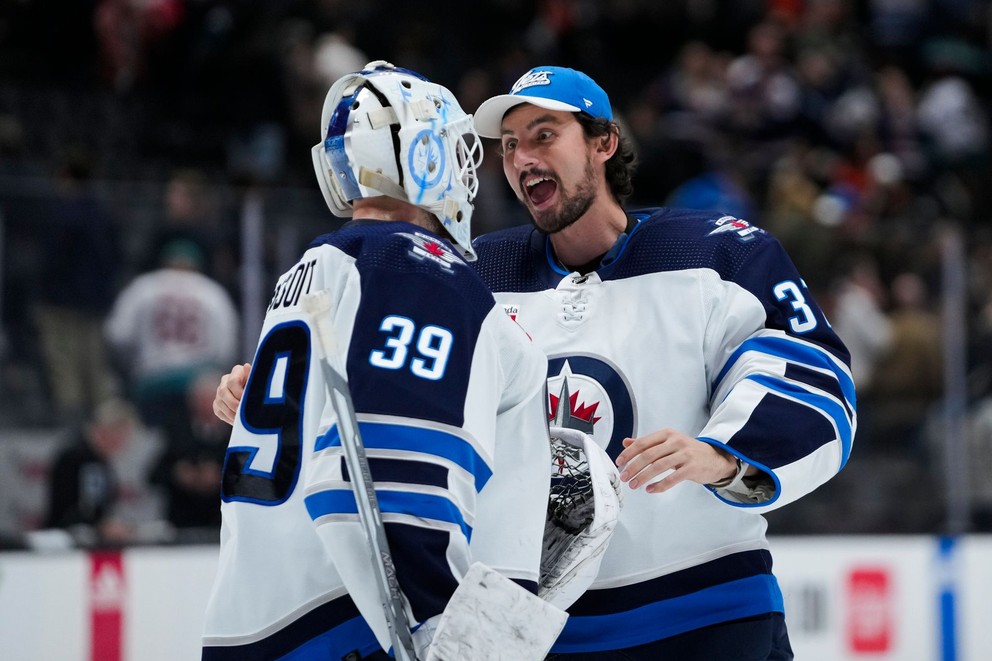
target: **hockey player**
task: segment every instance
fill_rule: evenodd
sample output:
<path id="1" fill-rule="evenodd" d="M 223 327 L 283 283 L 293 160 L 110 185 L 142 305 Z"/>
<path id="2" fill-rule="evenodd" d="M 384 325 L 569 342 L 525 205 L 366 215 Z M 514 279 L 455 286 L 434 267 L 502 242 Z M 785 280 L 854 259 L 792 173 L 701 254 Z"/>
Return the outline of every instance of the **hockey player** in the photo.
<path id="1" fill-rule="evenodd" d="M 220 565 L 206 615 L 203 659 L 389 659 L 391 635 L 376 586 L 367 539 L 356 518 L 349 476 L 315 345 L 314 323 L 302 301 L 314 292 L 327 291 L 333 302 L 330 319 L 362 434 L 417 656 L 427 658 L 434 630 L 462 577 L 479 561 L 531 591 L 526 596 L 544 605 L 535 595 L 550 462 L 546 409 L 546 359 L 502 309 L 466 261 L 474 259 L 469 227 L 482 147 L 470 120 L 447 89 L 386 63 L 376 62 L 335 82 L 326 96 L 321 122 L 324 140 L 313 149 L 315 173 L 333 214 L 354 219 L 338 231 L 317 238 L 275 287 L 232 433 L 223 473 Z M 543 648 L 529 658 L 543 657 L 565 614 Z"/>
<path id="2" fill-rule="evenodd" d="M 475 266 L 506 311 L 519 321 L 549 357 L 548 379 L 552 424 L 589 432 L 616 461 L 628 486 L 618 526 L 592 587 L 569 608 L 570 617 L 552 651 L 554 659 L 633 660 L 791 659 L 792 654 L 762 514 L 804 496 L 834 476 L 848 460 L 856 426 L 855 397 L 847 353 L 777 239 L 741 218 L 679 209 L 624 210 L 623 203 L 631 191 L 632 149 L 615 122 L 607 94 L 585 74 L 560 67 L 538 67 L 526 73 L 511 90 L 482 104 L 474 117 L 478 133 L 501 141 L 505 177 L 535 224 L 479 237 Z M 230 416 L 240 397 L 246 365 L 224 376 L 214 405 L 218 416 Z"/>
<path id="3" fill-rule="evenodd" d="M 535 225 L 493 233 L 476 239 L 477 269 L 496 297 L 547 354 L 553 423 L 587 430 L 614 458 L 628 487 L 618 527 L 592 588 L 569 609 L 570 618 L 553 649 L 555 659 L 788 659 L 792 656 L 762 513 L 790 503 L 825 483 L 846 464 L 856 426 L 855 397 L 847 353 L 778 240 L 746 220 L 720 214 L 667 208 L 625 210 L 622 204 L 631 191 L 632 150 L 614 120 L 607 93 L 585 74 L 564 67 L 536 67 L 519 79 L 508 93 L 485 101 L 474 115 L 478 134 L 500 140 L 505 176 Z"/>

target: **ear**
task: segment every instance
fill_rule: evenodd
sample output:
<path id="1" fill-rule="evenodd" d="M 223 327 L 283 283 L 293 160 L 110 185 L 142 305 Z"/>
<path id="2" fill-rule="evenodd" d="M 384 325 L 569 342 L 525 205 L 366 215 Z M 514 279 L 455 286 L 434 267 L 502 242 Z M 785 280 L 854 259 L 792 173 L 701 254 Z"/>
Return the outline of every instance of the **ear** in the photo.
<path id="1" fill-rule="evenodd" d="M 619 133 L 617 128 L 614 127 L 609 133 L 596 139 L 596 154 L 603 163 L 612 157 L 619 147 Z"/>

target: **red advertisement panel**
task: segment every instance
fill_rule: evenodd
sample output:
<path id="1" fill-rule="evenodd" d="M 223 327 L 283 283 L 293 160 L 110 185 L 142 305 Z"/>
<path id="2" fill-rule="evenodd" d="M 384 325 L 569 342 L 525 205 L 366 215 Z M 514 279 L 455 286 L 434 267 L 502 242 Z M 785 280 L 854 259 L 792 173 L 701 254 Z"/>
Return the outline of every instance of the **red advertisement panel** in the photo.
<path id="1" fill-rule="evenodd" d="M 893 638 L 893 610 L 890 572 L 887 568 L 871 567 L 854 568 L 849 574 L 847 582 L 847 599 L 848 605 L 847 632 L 848 648 L 855 653 L 882 653 L 890 651 Z"/>
<path id="2" fill-rule="evenodd" d="M 116 551 L 90 553 L 90 583 L 91 643 L 91 661 L 122 661 L 123 617 L 125 585 L 125 579 L 121 552 Z"/>

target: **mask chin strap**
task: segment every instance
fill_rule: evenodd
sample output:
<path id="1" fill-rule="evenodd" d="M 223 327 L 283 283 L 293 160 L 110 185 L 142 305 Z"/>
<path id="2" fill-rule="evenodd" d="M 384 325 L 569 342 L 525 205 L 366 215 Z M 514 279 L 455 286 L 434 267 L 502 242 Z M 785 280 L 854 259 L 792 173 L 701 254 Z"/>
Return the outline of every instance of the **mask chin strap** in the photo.
<path id="1" fill-rule="evenodd" d="M 449 221 L 453 223 L 460 222 L 458 215 L 460 208 L 459 203 L 451 199 L 445 199 L 442 210 L 445 221 Z"/>
<path id="2" fill-rule="evenodd" d="M 402 200 L 408 200 L 405 190 L 387 177 L 380 173 L 361 166 L 359 170 L 358 183 L 365 187 L 377 190 L 390 197 Z"/>

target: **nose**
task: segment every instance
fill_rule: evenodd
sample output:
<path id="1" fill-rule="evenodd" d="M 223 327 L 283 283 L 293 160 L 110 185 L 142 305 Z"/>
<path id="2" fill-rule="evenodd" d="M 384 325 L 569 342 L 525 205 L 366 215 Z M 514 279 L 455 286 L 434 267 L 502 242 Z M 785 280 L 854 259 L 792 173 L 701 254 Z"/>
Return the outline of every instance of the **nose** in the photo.
<path id="1" fill-rule="evenodd" d="M 513 165 L 516 169 L 521 170 L 534 166 L 537 162 L 535 152 L 521 142 L 519 142 L 513 151 L 512 158 Z"/>

